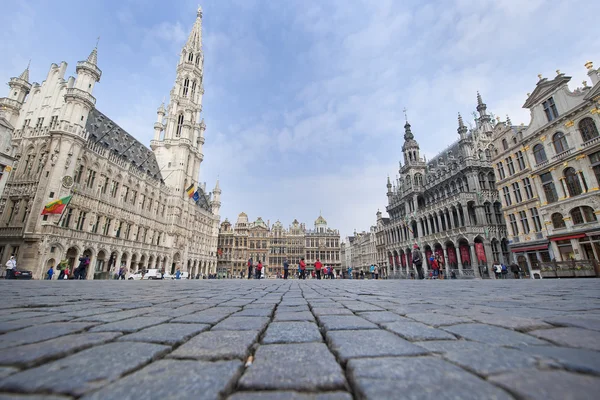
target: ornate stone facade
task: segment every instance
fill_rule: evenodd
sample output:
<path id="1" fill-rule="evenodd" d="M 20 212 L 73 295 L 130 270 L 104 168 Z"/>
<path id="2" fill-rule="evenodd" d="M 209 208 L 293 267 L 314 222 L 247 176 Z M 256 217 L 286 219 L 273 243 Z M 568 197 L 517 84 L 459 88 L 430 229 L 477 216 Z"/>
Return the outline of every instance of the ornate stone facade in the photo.
<path id="1" fill-rule="evenodd" d="M 321 215 L 315 222 L 315 230 L 307 230 L 305 224 L 299 223 L 296 219 L 286 230 L 279 220 L 271 226 L 269 222 L 265 223 L 260 217 L 254 222 L 249 222 L 246 213 L 240 213 L 234 226 L 226 219 L 221 225 L 219 234 L 218 249 L 219 257 L 217 270 L 220 276 L 227 277 L 243 277 L 247 275 L 247 259 L 252 258 L 255 263 L 259 260 L 263 263 L 265 276 L 275 277 L 283 275 L 283 262 L 286 258 L 290 264 L 290 271 L 295 271 L 301 257 L 304 257 L 308 269 L 311 269 L 318 256 L 324 265 L 331 265 L 339 271 L 341 267 L 340 252 L 340 231 L 328 228 L 325 220 Z"/>
<path id="2" fill-rule="evenodd" d="M 362 271 L 365 273 L 369 273 L 371 264 L 377 264 L 376 237 L 376 226 L 372 226 L 368 232 L 354 232 L 353 236 L 346 237 L 344 244 L 345 249 L 345 254 L 347 259 L 344 264 L 346 268 L 352 267 L 354 273 Z"/>
<path id="3" fill-rule="evenodd" d="M 495 135 L 494 163 L 499 176 L 498 185 L 504 193 L 502 200 L 511 240 L 510 247 L 518 263 L 532 274 L 540 276 L 540 263 L 555 259 L 559 261 L 600 259 L 600 198 L 598 190 L 600 183 L 600 79 L 599 72 L 590 61 L 586 65 L 592 86 L 583 81 L 583 86 L 572 91 L 567 87 L 571 78 L 558 71 L 554 79 L 547 79 L 540 76 L 536 86 L 523 106 L 531 111 L 531 120 L 528 126 L 516 131 L 498 131 Z M 516 168 L 504 164 L 513 163 L 513 158 Z"/>
<path id="4" fill-rule="evenodd" d="M 218 182 L 212 193 L 206 193 L 204 184 L 198 183 L 205 127 L 204 122 L 199 122 L 202 105 L 203 56 L 201 42 L 202 13 L 199 8 L 196 20 L 178 63 L 176 79 L 167 109 L 161 104 L 150 150 L 95 108 L 94 86 L 101 78 L 97 49 L 93 50 L 87 59 L 76 64 L 77 77 L 64 78 L 67 64 L 52 65 L 44 82 L 29 84 L 28 70 L 18 78 L 11 78 L 9 97 L 0 100 L 2 116 L 15 127 L 12 137 L 12 147 L 17 161 L 0 202 L 0 265 L 4 264 L 9 255 L 16 254 L 19 267 L 33 270 L 35 278 L 41 278 L 50 265 L 55 265 L 62 259 L 68 259 L 72 266 L 83 253 L 91 257 L 87 278 L 106 278 L 120 266 L 126 266 L 131 272 L 147 268 L 164 268 L 166 272 L 173 272 L 177 266 L 193 275 L 214 272 L 217 264 L 216 248 L 219 225 L 220 193 Z M 74 196 L 62 215 L 40 216 L 45 204 L 70 195 Z M 197 201 L 190 199 L 185 189 L 192 185 L 197 191 Z"/>
<path id="5" fill-rule="evenodd" d="M 389 223 L 380 220 L 378 229 L 384 232 L 387 254 L 388 275 L 407 277 L 413 269 L 411 252 L 415 243 L 419 245 L 425 259 L 434 252 L 444 257 L 446 273 L 454 271 L 457 276 L 485 277 L 494 276 L 487 270 L 495 258 L 501 261 L 508 259 L 508 243 L 506 239 L 506 230 L 491 162 L 494 121 L 478 93 L 474 128 L 468 129 L 459 113 L 458 122 L 459 140 L 428 162 L 420 154 L 420 148 L 411 130 L 411 125 L 406 122 L 403 148 L 404 164 L 400 163 L 399 176 L 394 183 L 388 178 L 387 187 Z M 424 264 L 425 271 L 430 267 Z"/>

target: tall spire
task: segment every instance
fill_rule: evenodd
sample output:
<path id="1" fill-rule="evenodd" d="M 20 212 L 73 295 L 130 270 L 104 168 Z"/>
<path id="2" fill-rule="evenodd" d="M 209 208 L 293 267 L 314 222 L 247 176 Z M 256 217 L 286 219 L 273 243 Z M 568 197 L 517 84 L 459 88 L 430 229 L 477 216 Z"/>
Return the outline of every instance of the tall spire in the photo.
<path id="1" fill-rule="evenodd" d="M 465 138 L 468 130 L 464 123 L 463 119 L 460 113 L 458 113 L 458 123 L 459 127 L 458 127 L 457 131 L 459 134 L 461 139 Z"/>
<path id="2" fill-rule="evenodd" d="M 197 18 L 194 24 L 187 41 L 185 47 L 189 51 L 194 51 L 192 52 L 200 51 L 202 47 L 202 8 L 198 6 L 197 14 Z"/>
<path id="3" fill-rule="evenodd" d="M 30 64 L 31 60 L 30 60 L 25 70 L 20 74 L 19 79 L 21 79 L 27 82 L 29 81 L 29 72 Z"/>
<path id="4" fill-rule="evenodd" d="M 481 118 L 487 115 L 486 111 L 487 109 L 487 107 L 485 103 L 484 104 L 480 94 L 478 90 L 477 93 L 477 110 L 479 113 Z"/>
<path id="5" fill-rule="evenodd" d="M 405 130 L 405 132 L 404 137 L 405 141 L 413 140 L 414 138 L 414 136 L 411 130 L 411 126 L 407 120 L 404 126 Z"/>

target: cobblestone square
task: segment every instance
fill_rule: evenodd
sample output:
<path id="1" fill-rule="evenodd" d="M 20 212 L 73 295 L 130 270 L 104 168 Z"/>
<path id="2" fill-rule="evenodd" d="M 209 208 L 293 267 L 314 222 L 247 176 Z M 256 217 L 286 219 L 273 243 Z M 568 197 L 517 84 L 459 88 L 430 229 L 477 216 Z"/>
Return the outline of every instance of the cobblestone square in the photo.
<path id="1" fill-rule="evenodd" d="M 112 399 L 262 399 L 388 399 L 392 398 L 429 399 L 595 399 L 600 390 L 600 280 L 422 280 L 304 280 L 56 281 L 0 281 L 3 296 L 0 323 L 0 399 L 69 398 Z"/>

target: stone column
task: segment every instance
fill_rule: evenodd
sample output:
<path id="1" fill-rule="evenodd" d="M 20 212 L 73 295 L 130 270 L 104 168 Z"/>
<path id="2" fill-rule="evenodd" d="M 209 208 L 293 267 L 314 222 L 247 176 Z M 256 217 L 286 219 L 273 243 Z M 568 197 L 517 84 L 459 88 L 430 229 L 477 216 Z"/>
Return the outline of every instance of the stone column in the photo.
<path id="1" fill-rule="evenodd" d="M 116 257 L 115 260 L 113 267 L 113 273 L 111 278 L 114 278 L 114 275 L 118 275 L 118 271 L 119 272 L 122 255 L 123 254 L 119 252 Z M 109 259 L 110 261 L 110 257 L 109 255 Z"/>
<path id="2" fill-rule="evenodd" d="M 86 279 L 89 280 L 94 278 L 95 265 L 97 257 L 97 254 L 93 254 L 90 258 L 90 262 L 88 266 L 87 265 L 86 275 Z"/>
<path id="3" fill-rule="evenodd" d="M 463 269 L 463 268 L 461 256 L 460 251 L 460 245 L 459 247 L 455 247 L 455 249 L 457 260 L 458 269 L 461 273 Z"/>
<path id="4" fill-rule="evenodd" d="M 422 239 L 424 235 L 423 234 L 423 228 L 421 223 L 419 222 L 416 223 L 417 227 L 417 232 L 419 240 L 420 239 Z"/>
<path id="5" fill-rule="evenodd" d="M 447 213 L 446 211 L 444 214 L 445 219 L 446 217 L 446 225 L 448 230 L 449 230 L 453 229 L 452 222 L 454 222 L 450 220 L 452 219 L 450 216 L 451 211 L 449 209 Z"/>
<path id="6" fill-rule="evenodd" d="M 442 246 L 444 256 L 445 264 L 445 277 L 446 279 L 449 278 L 450 274 L 449 258 L 448 257 L 447 251 L 447 247 L 444 243 Z"/>
<path id="7" fill-rule="evenodd" d="M 479 262 L 477 259 L 476 252 L 474 247 L 474 243 L 470 243 L 469 246 L 470 255 L 471 261 L 471 267 L 474 271 L 475 277 L 480 278 L 481 278 L 481 274 L 479 272 Z"/>
<path id="8" fill-rule="evenodd" d="M 585 176 L 585 175 L 582 168 L 581 170 L 578 170 L 577 176 L 581 186 L 583 193 L 587 193 L 589 191 L 587 190 L 586 189 L 587 183 L 590 182 L 589 177 Z M 585 185 L 584 182 L 584 176 L 585 178 Z M 588 188 L 589 190 L 589 185 Z"/>
<path id="9" fill-rule="evenodd" d="M 567 189 L 566 183 L 565 182 L 565 178 L 561 177 L 562 178 L 559 178 L 561 185 L 562 191 L 563 189 L 564 198 L 568 198 L 569 197 L 569 193 Z"/>
<path id="10" fill-rule="evenodd" d="M 439 226 L 439 230 L 441 233 L 444 229 L 443 228 L 442 220 L 439 213 L 440 212 L 436 213 L 436 218 Z"/>

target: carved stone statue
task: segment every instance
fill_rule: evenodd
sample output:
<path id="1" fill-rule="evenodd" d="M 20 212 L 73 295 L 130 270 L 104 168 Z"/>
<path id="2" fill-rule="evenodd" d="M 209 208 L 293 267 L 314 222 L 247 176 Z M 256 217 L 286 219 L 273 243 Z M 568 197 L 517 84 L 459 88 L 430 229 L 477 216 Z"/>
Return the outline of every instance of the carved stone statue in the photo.
<path id="1" fill-rule="evenodd" d="M 65 169 L 68 169 L 70 165 L 71 161 L 71 155 L 69 155 L 66 160 L 65 165 Z"/>
<path id="2" fill-rule="evenodd" d="M 57 153 L 53 153 L 55 154 L 52 154 L 51 159 L 51 165 L 54 166 L 58 160 L 58 156 Z"/>

